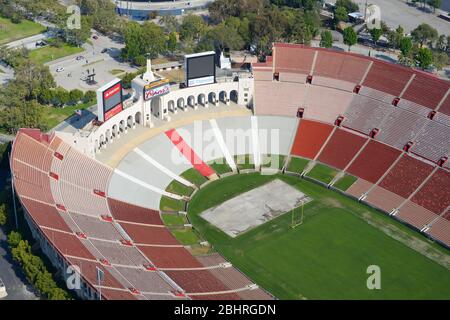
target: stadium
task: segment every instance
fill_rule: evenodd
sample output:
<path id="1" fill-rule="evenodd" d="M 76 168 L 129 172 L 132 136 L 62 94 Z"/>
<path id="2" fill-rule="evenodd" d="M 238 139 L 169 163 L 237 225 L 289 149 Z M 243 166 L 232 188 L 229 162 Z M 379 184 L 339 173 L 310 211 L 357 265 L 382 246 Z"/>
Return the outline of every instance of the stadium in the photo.
<path id="1" fill-rule="evenodd" d="M 15 138 L 10 159 L 15 190 L 33 234 L 52 263 L 68 278 L 67 268 L 72 266 L 81 277 L 81 287 L 74 289 L 81 299 L 130 299 L 149 300 L 172 299 L 449 299 L 450 193 L 450 84 L 430 74 L 356 54 L 275 42 L 271 56 L 264 62 L 253 62 L 249 71 L 222 78 L 215 72 L 213 52 L 185 56 L 185 85 L 175 85 L 153 73 L 149 60 L 146 73 L 132 81 L 132 94 L 123 96 L 120 80 L 108 83 L 97 91 L 98 115 L 82 114 L 63 130 L 46 134 L 34 129 L 21 129 Z M 370 290 L 366 284 L 369 267 L 375 265 L 381 269 L 381 290 Z"/>

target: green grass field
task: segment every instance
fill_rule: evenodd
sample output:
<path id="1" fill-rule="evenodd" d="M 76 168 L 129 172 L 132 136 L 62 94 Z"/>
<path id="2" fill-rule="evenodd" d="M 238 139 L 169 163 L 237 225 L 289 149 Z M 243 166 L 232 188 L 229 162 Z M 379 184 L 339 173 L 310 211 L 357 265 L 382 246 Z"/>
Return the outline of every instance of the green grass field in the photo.
<path id="1" fill-rule="evenodd" d="M 160 202 L 160 210 L 163 211 L 169 211 L 169 212 L 173 211 L 177 212 L 181 211 L 185 211 L 185 202 L 180 200 L 178 200 L 164 196 L 162 196 Z"/>
<path id="2" fill-rule="evenodd" d="M 305 168 L 309 162 L 309 160 L 301 158 L 291 157 L 290 161 L 289 162 L 287 170 L 291 172 L 300 173 L 302 173 Z"/>
<path id="3" fill-rule="evenodd" d="M 281 170 L 284 164 L 285 160 L 285 156 L 281 155 L 262 155 L 261 158 L 262 167 L 267 167 L 265 168 L 272 167 L 273 165 L 274 168 L 279 169 Z"/>
<path id="4" fill-rule="evenodd" d="M 208 164 L 214 171 L 220 175 L 221 174 L 228 173 L 232 171 L 232 170 L 225 160 L 225 158 L 220 158 L 222 159 L 211 160 L 213 161 L 208 162 Z"/>
<path id="5" fill-rule="evenodd" d="M 357 179 L 357 178 L 351 175 L 345 175 L 337 181 L 334 185 L 334 187 L 343 191 L 346 191 Z"/>
<path id="6" fill-rule="evenodd" d="M 51 106 L 45 106 L 43 110 L 43 117 L 42 121 L 46 124 L 46 126 L 50 129 L 54 127 L 66 119 L 70 117 L 74 114 L 77 109 L 84 109 L 88 108 L 96 103 L 93 101 L 87 103 L 83 103 L 73 106 L 67 106 L 63 108 L 49 107 Z"/>
<path id="7" fill-rule="evenodd" d="M 206 240 L 218 251 L 255 282 L 281 299 L 450 299 L 450 270 L 425 256 L 420 252 L 432 253 L 437 261 L 448 261 L 449 251 L 426 239 L 416 232 L 383 214 L 338 193 L 306 180 L 284 175 L 265 176 L 255 173 L 227 177 L 214 182 L 197 192 L 189 204 L 189 219 Z M 206 209 L 219 204 L 244 192 L 265 184 L 275 178 L 281 179 L 310 196 L 313 200 L 304 206 L 304 223 L 295 229 L 290 228 L 292 214 L 288 213 L 247 232 L 233 239 L 201 218 L 199 214 Z M 371 264 L 381 267 L 381 290 L 369 290 L 366 285 L 368 275 L 366 270 Z"/>
<path id="8" fill-rule="evenodd" d="M 190 196 L 194 190 L 192 188 L 185 185 L 175 180 L 173 180 L 166 189 L 166 191 L 176 194 L 184 196 Z"/>
<path id="9" fill-rule="evenodd" d="M 251 155 L 236 155 L 235 157 L 234 155 L 234 160 L 237 166 L 240 170 L 254 169 L 254 165 L 253 156 Z"/>
<path id="10" fill-rule="evenodd" d="M 165 225 L 170 227 L 175 226 L 183 226 L 187 221 L 186 217 L 184 215 L 170 214 L 162 214 L 161 216 L 163 221 Z"/>
<path id="11" fill-rule="evenodd" d="M 193 183 L 197 186 L 199 186 L 206 182 L 208 180 L 200 174 L 196 169 L 192 168 L 182 173 L 181 176 L 182 177 L 189 181 Z"/>
<path id="12" fill-rule="evenodd" d="M 332 181 L 332 179 L 337 175 L 338 171 L 325 165 L 321 164 L 316 164 L 313 168 L 307 175 L 308 176 L 312 178 L 316 179 L 327 184 Z"/>
<path id="13" fill-rule="evenodd" d="M 187 227 L 185 228 L 175 229 L 171 229 L 172 233 L 179 242 L 184 245 L 191 245 L 199 243 L 199 239 L 192 229 L 192 228 Z"/>
<path id="14" fill-rule="evenodd" d="M 13 41 L 18 40 L 32 36 L 46 31 L 46 27 L 32 21 L 23 19 L 20 23 L 16 24 L 12 23 L 10 19 L 5 19 L 7 18 L 0 17 L 0 45 L 2 45 Z"/>
<path id="15" fill-rule="evenodd" d="M 38 63 L 42 63 L 42 64 L 64 57 L 78 53 L 82 52 L 85 50 L 79 47 L 73 46 L 65 43 L 58 47 L 48 46 L 38 49 L 34 50 L 29 53 L 29 58 L 34 61 Z"/>

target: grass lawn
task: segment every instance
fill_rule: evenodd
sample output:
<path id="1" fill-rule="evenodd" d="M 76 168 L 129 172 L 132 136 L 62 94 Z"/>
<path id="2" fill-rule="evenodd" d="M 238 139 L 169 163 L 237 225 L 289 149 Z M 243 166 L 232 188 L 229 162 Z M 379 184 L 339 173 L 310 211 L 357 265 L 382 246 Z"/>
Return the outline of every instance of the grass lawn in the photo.
<path id="1" fill-rule="evenodd" d="M 166 191 L 176 194 L 184 196 L 190 196 L 194 190 L 191 188 L 175 180 L 173 180 L 166 189 Z"/>
<path id="2" fill-rule="evenodd" d="M 332 181 L 332 180 L 338 172 L 338 171 L 325 165 L 317 163 L 312 169 L 307 175 L 307 176 L 311 177 L 328 184 L 328 183 Z"/>
<path id="3" fill-rule="evenodd" d="M 222 158 L 220 159 L 213 160 L 207 163 L 214 171 L 220 175 L 221 174 L 231 172 L 232 170 L 225 160 L 225 158 Z"/>
<path id="4" fill-rule="evenodd" d="M 337 181 L 333 186 L 340 190 L 345 191 L 357 180 L 357 178 L 351 175 L 345 175 Z"/>
<path id="5" fill-rule="evenodd" d="M 64 43 L 60 47 L 56 47 L 48 46 L 38 49 L 34 50 L 29 53 L 29 58 L 34 61 L 38 63 L 42 63 L 43 64 L 63 57 L 82 52 L 85 50 L 83 48 L 74 46 Z"/>
<path id="6" fill-rule="evenodd" d="M 162 214 L 162 219 L 165 225 L 170 227 L 173 226 L 183 226 L 187 221 L 186 217 L 184 215 L 170 214 Z"/>
<path id="7" fill-rule="evenodd" d="M 84 103 L 73 106 L 67 106 L 63 108 L 58 108 L 47 106 L 44 107 L 43 116 L 43 121 L 47 126 L 47 128 L 51 129 L 57 125 L 61 122 L 73 115 L 77 109 L 85 109 L 95 104 L 94 100 L 93 102 Z"/>
<path id="8" fill-rule="evenodd" d="M 199 239 L 192 229 L 193 228 L 185 228 L 181 229 L 171 229 L 172 233 L 179 242 L 184 245 L 190 245 L 199 243 Z"/>
<path id="9" fill-rule="evenodd" d="M 196 169 L 192 168 L 188 170 L 181 174 L 181 178 L 182 177 L 198 186 L 199 186 L 206 182 L 207 180 L 207 178 L 206 178 L 199 173 Z"/>
<path id="10" fill-rule="evenodd" d="M 173 211 L 177 212 L 181 211 L 185 211 L 185 202 L 180 200 L 178 200 L 163 196 L 161 199 L 160 204 L 160 210 L 165 211 Z"/>
<path id="11" fill-rule="evenodd" d="M 16 24 L 12 23 L 10 19 L 0 17 L 0 45 L 2 45 L 13 41 L 22 39 L 31 36 L 42 33 L 46 31 L 46 27 L 32 21 L 23 19 L 20 23 Z"/>
<path id="12" fill-rule="evenodd" d="M 112 75 L 118 75 L 124 73 L 125 73 L 125 71 L 121 69 L 113 69 L 109 71 Z"/>
<path id="13" fill-rule="evenodd" d="M 237 166 L 240 170 L 253 169 L 254 169 L 254 165 L 253 156 L 251 155 L 236 155 L 235 157 L 234 155 L 234 160 Z"/>
<path id="14" fill-rule="evenodd" d="M 442 259 L 448 257 L 449 251 L 427 240 L 418 233 L 379 212 L 331 190 L 305 180 L 285 175 L 267 176 L 254 173 L 227 177 L 214 182 L 198 192 L 190 202 L 189 211 L 190 220 L 206 240 L 232 263 L 259 285 L 281 299 L 450 299 L 450 271 L 444 267 L 415 250 L 411 249 L 410 245 L 427 252 L 432 252 Z M 313 200 L 304 206 L 304 224 L 294 229 L 290 229 L 291 217 L 289 213 L 280 216 L 233 239 L 201 218 L 199 214 L 206 209 L 219 204 L 241 193 L 262 185 L 275 178 L 281 179 L 310 196 Z M 375 264 L 381 268 L 381 290 L 369 290 L 366 285 L 368 277 L 367 267 Z M 394 232 L 399 241 L 390 236 Z"/>
<path id="15" fill-rule="evenodd" d="M 291 172 L 300 173 L 302 173 L 305 168 L 309 162 L 309 160 L 301 158 L 291 157 L 290 161 L 289 162 L 287 170 Z"/>
<path id="16" fill-rule="evenodd" d="M 274 168 L 279 169 L 281 170 L 284 164 L 285 160 L 285 156 L 281 155 L 262 155 L 261 158 L 262 167 L 266 167 L 266 168 L 274 166 Z M 273 160 L 272 158 L 273 156 Z"/>

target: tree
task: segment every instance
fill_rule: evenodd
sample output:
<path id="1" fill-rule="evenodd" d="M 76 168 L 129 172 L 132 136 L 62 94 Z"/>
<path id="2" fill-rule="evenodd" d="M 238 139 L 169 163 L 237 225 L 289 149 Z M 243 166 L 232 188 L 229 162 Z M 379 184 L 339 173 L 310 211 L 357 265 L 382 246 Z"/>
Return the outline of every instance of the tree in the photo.
<path id="1" fill-rule="evenodd" d="M 400 49 L 403 56 L 408 57 L 410 56 L 413 45 L 413 44 L 410 38 L 406 37 L 405 37 L 401 39 L 399 45 L 399 49 Z"/>
<path id="2" fill-rule="evenodd" d="M 337 0 L 335 4 L 336 7 L 343 7 L 347 10 L 345 11 L 350 12 L 348 13 L 359 11 L 359 7 L 358 4 L 357 4 L 351 0 Z"/>
<path id="3" fill-rule="evenodd" d="M 168 33 L 177 32 L 180 26 L 176 17 L 172 15 L 164 15 L 160 17 L 159 22 L 159 23 L 163 25 L 164 31 Z"/>
<path id="4" fill-rule="evenodd" d="M 5 204 L 1 204 L 0 207 L 0 226 L 4 226 L 6 224 L 7 220 L 7 212 Z"/>
<path id="5" fill-rule="evenodd" d="M 218 25 L 212 28 L 208 36 L 214 41 L 216 46 L 220 51 L 224 51 L 227 48 L 231 50 L 238 50 L 242 48 L 244 44 L 244 42 L 238 31 L 237 27 L 234 25 L 223 22 Z"/>
<path id="6" fill-rule="evenodd" d="M 371 30 L 370 28 L 370 33 L 373 40 L 375 44 L 376 44 L 379 39 L 380 38 L 382 34 L 382 30 L 381 29 L 373 28 Z"/>
<path id="7" fill-rule="evenodd" d="M 437 70 L 441 70 L 446 66 L 447 66 L 449 62 L 449 58 L 446 52 L 435 52 L 433 55 L 433 64 L 436 68 Z"/>
<path id="8" fill-rule="evenodd" d="M 350 51 L 350 47 L 356 44 L 357 42 L 357 35 L 353 28 L 350 26 L 346 28 L 345 28 L 343 32 L 343 39 L 345 44 L 348 45 L 348 51 Z"/>
<path id="9" fill-rule="evenodd" d="M 85 16 L 81 16 L 80 23 L 81 21 L 81 28 L 79 28 L 69 29 L 66 25 L 63 30 L 64 32 L 63 38 L 64 36 L 65 41 L 71 44 L 78 46 L 80 46 L 86 42 L 90 37 L 91 33 L 91 29 L 93 25 L 93 21 L 92 17 Z"/>
<path id="10" fill-rule="evenodd" d="M 78 0 L 78 4 L 80 8 L 82 15 L 89 16 L 92 20 L 92 27 L 99 31 L 107 34 L 112 33 L 116 29 L 118 21 L 117 15 L 115 11 L 115 6 L 113 2 L 109 0 Z"/>
<path id="11" fill-rule="evenodd" d="M 202 17 L 192 14 L 187 14 L 183 19 L 180 28 L 180 36 L 181 40 L 189 39 L 189 38 L 194 40 L 198 42 L 203 35 L 205 34 L 207 27 Z"/>
<path id="12" fill-rule="evenodd" d="M 83 102 L 85 103 L 89 102 L 93 102 L 96 98 L 96 92 L 95 92 L 91 90 L 88 91 L 84 93 Z"/>
<path id="13" fill-rule="evenodd" d="M 331 32 L 329 30 L 325 30 L 321 32 L 321 36 L 320 47 L 331 48 L 333 44 L 333 40 Z"/>
<path id="14" fill-rule="evenodd" d="M 78 103 L 82 100 L 84 95 L 82 91 L 78 89 L 73 89 L 75 90 L 71 90 L 69 94 L 69 103 L 73 105 L 74 105 Z"/>
<path id="15" fill-rule="evenodd" d="M 342 21 L 346 22 L 348 19 L 348 14 L 346 8 L 342 6 L 338 7 L 336 7 L 334 14 L 335 23 L 337 24 L 338 23 Z"/>
<path id="16" fill-rule="evenodd" d="M 425 69 L 429 67 L 430 67 L 433 62 L 433 54 L 431 50 L 427 48 L 420 48 L 417 53 L 415 57 L 416 60 L 420 68 Z"/>
<path id="17" fill-rule="evenodd" d="M 441 51 L 445 51 L 447 47 L 447 40 L 446 35 L 443 34 L 439 36 L 436 43 L 436 48 Z"/>
<path id="18" fill-rule="evenodd" d="M 177 40 L 177 36 L 175 32 L 171 32 L 168 37 L 166 45 L 168 50 L 172 56 L 177 48 L 178 41 Z"/>
<path id="19" fill-rule="evenodd" d="M 442 1 L 440 0 L 428 0 L 428 5 L 432 7 L 434 12 L 436 11 L 436 8 L 440 8 L 442 4 Z"/>
<path id="20" fill-rule="evenodd" d="M 11 248 L 13 248 L 17 246 L 22 239 L 22 237 L 20 233 L 15 231 L 11 231 L 13 232 L 10 232 L 7 238 L 8 246 Z"/>
<path id="21" fill-rule="evenodd" d="M 438 31 L 426 23 L 422 23 L 410 33 L 414 41 L 420 44 L 420 47 L 423 47 L 423 45 L 432 42 L 437 39 L 438 35 Z"/>

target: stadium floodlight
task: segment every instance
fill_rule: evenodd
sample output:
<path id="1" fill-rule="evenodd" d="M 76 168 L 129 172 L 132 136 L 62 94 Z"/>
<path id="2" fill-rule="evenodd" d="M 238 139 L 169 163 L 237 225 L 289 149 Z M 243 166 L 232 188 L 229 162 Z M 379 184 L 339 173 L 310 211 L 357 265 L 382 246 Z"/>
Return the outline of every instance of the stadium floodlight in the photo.
<path id="1" fill-rule="evenodd" d="M 301 205 L 298 207 L 293 209 L 292 211 L 292 215 L 291 228 L 294 229 L 299 226 L 303 223 L 304 213 L 304 200 L 301 200 Z M 297 220 L 295 214 L 296 209 L 300 209 L 300 213 L 297 217 L 299 218 Z"/>

